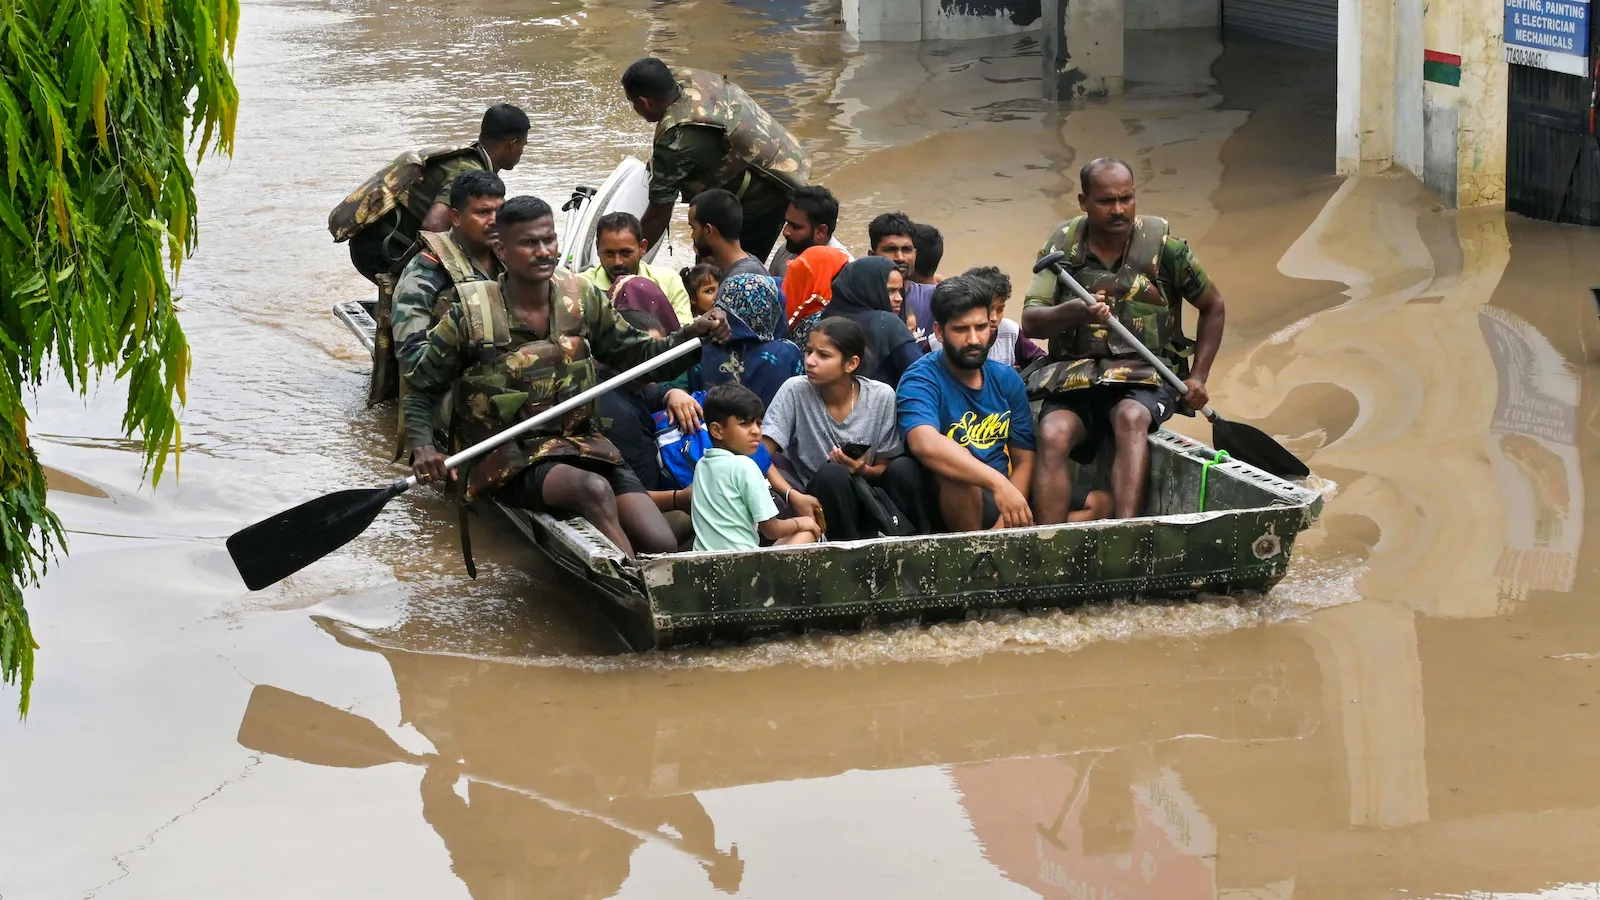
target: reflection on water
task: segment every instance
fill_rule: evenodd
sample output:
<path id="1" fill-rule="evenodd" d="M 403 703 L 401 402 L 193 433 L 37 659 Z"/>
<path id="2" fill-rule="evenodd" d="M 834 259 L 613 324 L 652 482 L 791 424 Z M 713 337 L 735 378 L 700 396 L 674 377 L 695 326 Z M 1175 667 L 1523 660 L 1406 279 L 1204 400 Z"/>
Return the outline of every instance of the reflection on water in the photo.
<path id="1" fill-rule="evenodd" d="M 1067 758 L 1025 759 L 958 767 L 953 774 L 974 829 L 990 857 L 1013 880 L 1044 896 L 1194 898 L 1208 900 L 1216 896 L 1216 830 L 1182 786 L 1182 779 L 1172 768 L 1156 765 L 1147 746 Z"/>
<path id="2" fill-rule="evenodd" d="M 30 723 L 0 722 L 0 807 L 28 815 L 0 817 L 0 896 L 771 897 L 1571 897 L 1600 884 L 1600 788 L 1590 748 L 1600 745 L 1600 640 L 1589 488 L 1597 427 L 1591 383 L 1600 238 L 1488 211 L 1444 212 L 1409 177 L 1331 178 L 1333 57 L 1201 32 L 1129 33 L 1127 95 L 1070 111 L 1039 103 L 1032 39 L 860 47 L 842 37 L 826 3 L 594 2 L 263 0 L 245 4 L 237 72 L 244 101 L 237 158 L 201 170 L 201 253 L 184 271 L 185 323 L 196 351 L 182 477 L 151 492 L 117 426 L 115 389 L 81 402 L 54 388 L 40 392 L 36 432 L 74 552 L 29 600 L 44 648 Z M 319 226 L 328 207 L 398 148 L 467 137 L 484 104 L 511 98 L 535 118 L 535 137 L 508 187 L 557 199 L 647 148 L 647 129 L 617 96 L 617 72 L 647 49 L 729 73 L 794 124 L 845 205 L 840 234 L 858 246 L 873 213 L 897 206 L 945 231 L 947 270 L 998 262 L 1020 279 L 1045 231 L 1075 208 L 1074 166 L 1089 155 L 1124 154 L 1140 173 L 1142 210 L 1171 218 L 1228 297 L 1230 330 L 1211 385 L 1218 409 L 1285 437 L 1314 467 L 1329 504 L 1284 582 L 1266 597 L 1214 598 L 1178 607 L 1127 605 L 628 657 L 582 594 L 491 519 L 475 528 L 480 578 L 465 579 L 450 509 L 437 497 L 407 495 L 360 541 L 269 592 L 245 594 L 221 548 L 221 538 L 266 512 L 336 488 L 384 482 L 391 411 L 366 411 L 363 354 L 326 313 L 364 286 Z"/>
<path id="3" fill-rule="evenodd" d="M 1017 834 L 1012 820 L 1068 794 L 1081 799 L 1088 778 L 1096 785 L 1068 827 L 1059 817 L 1047 840 L 1064 854 L 1045 861 L 1056 867 L 1086 855 L 1105 864 L 1087 883 L 1120 888 L 1118 843 L 1137 832 L 1141 874 L 1162 867 L 1158 886 L 1191 885 L 1195 876 L 1180 864 L 1187 858 L 1210 879 L 1216 837 L 1172 769 L 1155 762 L 1152 753 L 1176 759 L 1187 742 L 1248 744 L 1306 740 L 1318 733 L 1318 672 L 1310 647 L 1285 632 L 1237 632 L 1206 652 L 1181 642 L 1135 644 L 1139 680 L 1120 681 L 1101 667 L 1129 649 L 1101 643 L 1045 680 L 1032 658 L 1004 655 L 957 664 L 905 663 L 880 669 L 866 691 L 855 668 L 769 669 L 746 673 L 534 670 L 503 663 L 382 650 L 400 694 L 399 724 L 416 729 L 436 750 L 426 754 L 407 753 L 371 721 L 269 686 L 254 688 L 238 737 L 250 749 L 321 766 L 364 767 L 399 761 L 422 765 L 422 815 L 450 849 L 454 870 L 476 897 L 609 896 L 628 878 L 634 853 L 648 843 L 692 860 L 712 887 L 737 891 L 744 871 L 768 880 L 808 864 L 713 823 L 702 802 L 781 781 L 851 778 L 850 772 L 942 768 L 930 782 L 959 802 L 946 827 L 969 823 L 989 860 L 1026 885 L 1011 861 L 1034 845 L 1034 827 Z M 1161 839 L 1133 821 L 1135 806 L 1159 828 L 1177 829 L 1177 837 Z M 335 639 L 358 649 L 376 650 L 331 624 Z M 1115 715 L 1120 708 L 1139 709 L 1137 720 Z M 893 806 L 904 800 L 891 790 L 884 798 Z"/>

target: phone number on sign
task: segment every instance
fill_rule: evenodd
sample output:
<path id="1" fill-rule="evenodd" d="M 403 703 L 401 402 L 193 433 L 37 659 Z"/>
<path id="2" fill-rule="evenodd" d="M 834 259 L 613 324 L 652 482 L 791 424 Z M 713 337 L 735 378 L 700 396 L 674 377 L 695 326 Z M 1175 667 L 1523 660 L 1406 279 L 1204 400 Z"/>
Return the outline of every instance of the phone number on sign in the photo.
<path id="1" fill-rule="evenodd" d="M 1585 75 L 1586 63 L 1585 57 L 1572 54 L 1562 54 L 1525 48 L 1507 44 L 1504 48 L 1503 60 L 1508 63 L 1577 75 Z"/>

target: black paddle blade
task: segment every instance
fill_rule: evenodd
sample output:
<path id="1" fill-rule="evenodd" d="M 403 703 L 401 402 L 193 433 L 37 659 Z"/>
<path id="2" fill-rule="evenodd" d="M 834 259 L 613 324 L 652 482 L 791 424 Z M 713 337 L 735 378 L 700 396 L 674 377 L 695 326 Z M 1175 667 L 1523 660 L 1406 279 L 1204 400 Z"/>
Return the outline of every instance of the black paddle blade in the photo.
<path id="1" fill-rule="evenodd" d="M 1237 422 L 1233 422 L 1214 415 L 1210 420 L 1213 426 L 1213 443 L 1217 449 L 1226 451 L 1229 455 L 1281 478 L 1303 478 L 1310 475 L 1310 469 L 1300 460 L 1269 436 L 1257 428 Z"/>
<path id="2" fill-rule="evenodd" d="M 384 488 L 347 490 L 323 496 L 252 525 L 233 534 L 226 542 L 229 553 L 248 588 L 253 591 L 270 586 L 329 554 L 362 533 L 391 499 L 407 489 L 404 480 Z"/>

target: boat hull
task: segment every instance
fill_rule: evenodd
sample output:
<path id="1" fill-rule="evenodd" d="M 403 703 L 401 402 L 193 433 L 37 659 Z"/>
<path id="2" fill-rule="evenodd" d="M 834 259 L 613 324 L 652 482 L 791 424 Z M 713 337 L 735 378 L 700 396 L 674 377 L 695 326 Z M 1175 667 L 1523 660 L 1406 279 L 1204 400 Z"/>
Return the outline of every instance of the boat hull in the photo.
<path id="1" fill-rule="evenodd" d="M 585 522 L 507 510 L 546 554 L 597 592 L 625 639 L 638 650 L 820 629 L 847 630 L 902 621 L 934 622 L 989 610 L 1053 608 L 1116 600 L 1182 600 L 1203 593 L 1227 594 L 1267 591 L 1286 574 L 1295 537 L 1315 520 L 1321 508 L 1320 496 L 1236 462 L 1213 466 L 1208 479 L 1209 512 L 1188 512 L 1198 501 L 1199 475 L 1210 448 L 1165 430 L 1151 436 L 1155 509 L 1149 517 L 999 531 L 892 538 L 735 552 L 667 554 L 631 562 Z"/>

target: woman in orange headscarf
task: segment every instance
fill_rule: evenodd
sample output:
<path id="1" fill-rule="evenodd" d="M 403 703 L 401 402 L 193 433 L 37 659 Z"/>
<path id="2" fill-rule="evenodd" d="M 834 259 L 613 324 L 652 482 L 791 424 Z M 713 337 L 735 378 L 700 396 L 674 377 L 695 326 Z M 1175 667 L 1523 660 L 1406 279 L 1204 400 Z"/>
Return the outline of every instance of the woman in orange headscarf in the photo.
<path id="1" fill-rule="evenodd" d="M 831 300 L 833 279 L 850 260 L 849 253 L 837 248 L 828 246 L 814 246 L 807 249 L 789 263 L 783 283 L 789 338 L 803 349 L 812 326 Z"/>

